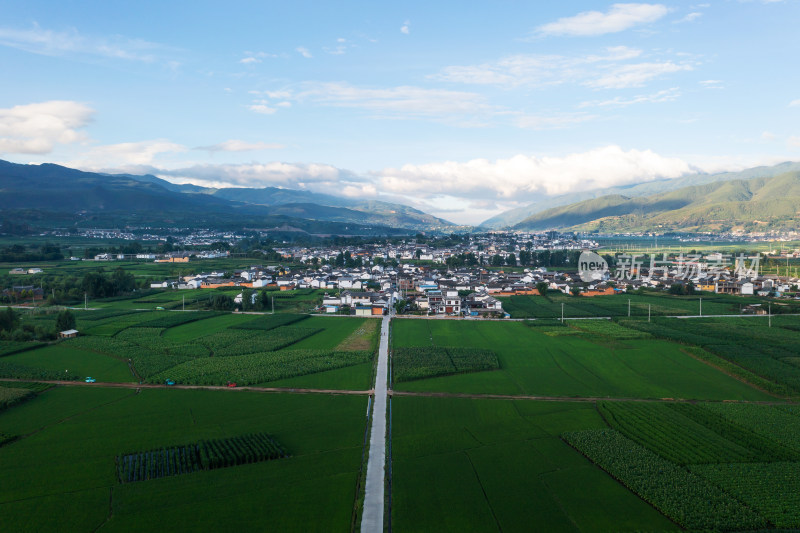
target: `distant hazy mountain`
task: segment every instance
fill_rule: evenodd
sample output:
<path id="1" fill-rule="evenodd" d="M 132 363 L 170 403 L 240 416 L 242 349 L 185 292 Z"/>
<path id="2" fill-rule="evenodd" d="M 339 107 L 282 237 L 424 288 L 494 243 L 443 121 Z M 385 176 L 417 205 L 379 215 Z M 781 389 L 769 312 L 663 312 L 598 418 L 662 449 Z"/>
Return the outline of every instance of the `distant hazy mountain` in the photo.
<path id="1" fill-rule="evenodd" d="M 618 194 L 608 195 L 541 211 L 514 225 L 514 229 L 535 230 L 566 228 L 587 231 L 615 232 L 656 230 L 661 231 L 714 231 L 736 229 L 755 231 L 767 229 L 800 229 L 800 170 L 769 177 L 716 181 L 643 196 L 634 197 Z"/>
<path id="2" fill-rule="evenodd" d="M 0 216 L 7 217 L 12 210 L 18 217 L 64 219 L 67 214 L 78 214 L 85 219 L 91 217 L 117 225 L 148 220 L 170 223 L 203 224 L 248 225 L 258 227 L 287 225 L 304 229 L 317 227 L 321 233 L 334 233 L 340 225 L 342 234 L 353 233 L 354 228 L 343 224 L 417 230 L 452 227 L 451 223 L 406 206 L 381 202 L 369 202 L 307 192 L 274 188 L 254 189 L 213 189 L 190 185 L 176 185 L 152 175 L 104 174 L 81 171 L 53 164 L 22 165 L 0 160 Z"/>
<path id="3" fill-rule="evenodd" d="M 567 194 L 542 199 L 529 205 L 504 212 L 481 223 L 480 227 L 495 229 L 511 227 L 536 214 L 550 209 L 604 196 L 615 195 L 621 195 L 630 198 L 640 197 L 682 188 L 721 181 L 742 180 L 764 177 L 770 177 L 793 171 L 800 171 L 800 162 L 785 162 L 777 165 L 757 167 L 738 172 L 729 172 L 713 174 L 705 174 L 701 173 L 688 175 L 680 178 L 656 180 L 638 184 L 606 188 Z"/>

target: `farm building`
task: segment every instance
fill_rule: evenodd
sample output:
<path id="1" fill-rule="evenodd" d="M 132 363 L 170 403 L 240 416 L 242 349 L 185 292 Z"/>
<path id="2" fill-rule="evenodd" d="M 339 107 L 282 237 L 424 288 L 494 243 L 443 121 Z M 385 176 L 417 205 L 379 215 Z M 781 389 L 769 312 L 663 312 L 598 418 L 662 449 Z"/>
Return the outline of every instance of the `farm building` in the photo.
<path id="1" fill-rule="evenodd" d="M 372 306 L 356 305 L 354 310 L 356 316 L 371 316 L 372 314 Z"/>
<path id="2" fill-rule="evenodd" d="M 71 329 L 59 332 L 59 337 L 62 338 L 72 338 L 77 337 L 79 331 L 74 329 Z"/>

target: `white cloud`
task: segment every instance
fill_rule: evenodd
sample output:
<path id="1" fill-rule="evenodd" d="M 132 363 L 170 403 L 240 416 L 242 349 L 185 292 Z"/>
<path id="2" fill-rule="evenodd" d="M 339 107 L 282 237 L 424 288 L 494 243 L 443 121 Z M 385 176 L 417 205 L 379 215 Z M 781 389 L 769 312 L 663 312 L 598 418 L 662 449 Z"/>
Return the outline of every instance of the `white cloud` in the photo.
<path id="1" fill-rule="evenodd" d="M 675 21 L 675 23 L 689 23 L 694 21 L 701 17 L 703 14 L 700 12 L 691 12 L 686 15 L 682 18 L 678 20 Z"/>
<path id="2" fill-rule="evenodd" d="M 789 107 L 800 107 L 800 99 L 795 99 L 797 100 L 794 100 L 789 103 Z"/>
<path id="3" fill-rule="evenodd" d="M 667 14 L 668 10 L 663 4 L 652 4 L 630 3 L 628 4 L 613 4 L 607 12 L 591 11 L 583 12 L 571 17 L 562 18 L 556 21 L 537 27 L 534 33 L 540 36 L 593 36 L 623 31 L 638 25 L 654 22 Z"/>
<path id="4" fill-rule="evenodd" d="M 690 62 L 657 61 L 630 63 L 629 61 L 643 56 L 641 50 L 624 46 L 606 47 L 602 53 L 577 56 L 526 54 L 505 57 L 495 62 L 476 65 L 446 67 L 430 78 L 440 81 L 482 85 L 543 87 L 571 83 L 575 83 L 597 88 L 620 88 L 640 86 L 657 77 L 683 70 L 692 70 L 693 66 Z"/>
<path id="5" fill-rule="evenodd" d="M 267 163 L 238 164 L 199 164 L 177 169 L 150 169 L 149 171 L 161 177 L 174 182 L 189 183 L 208 186 L 258 187 L 275 186 L 304 189 L 311 185 L 317 191 L 329 191 L 339 195 L 344 187 L 357 186 L 364 181 L 351 173 L 326 164 L 296 164 L 281 162 L 271 162 Z"/>
<path id="6" fill-rule="evenodd" d="M 158 155 L 166 153 L 179 153 L 188 150 L 184 146 L 162 139 L 113 144 L 94 147 L 80 156 L 79 160 L 69 162 L 67 166 L 74 166 L 86 169 L 104 169 L 110 167 L 123 167 L 131 165 L 150 165 Z"/>
<path id="7" fill-rule="evenodd" d="M 56 144 L 69 144 L 87 140 L 86 134 L 79 130 L 89 124 L 95 111 L 84 104 L 72 101 L 48 101 L 44 102 L 17 106 L 0 109 L 0 153 L 46 154 L 52 152 Z"/>
<path id="8" fill-rule="evenodd" d="M 165 47 L 159 44 L 137 39 L 131 39 L 123 36 L 97 37 L 83 35 L 73 28 L 62 31 L 45 30 L 35 24 L 29 29 L 0 28 L 0 44 L 33 53 L 51 56 L 80 55 L 147 62 L 153 62 L 165 51 Z"/>
<path id="9" fill-rule="evenodd" d="M 260 114 L 270 115 L 276 113 L 277 109 L 269 107 L 266 103 L 255 103 L 248 106 L 249 110 L 254 112 Z"/>
<path id="10" fill-rule="evenodd" d="M 260 52 L 246 51 L 244 53 L 244 57 L 238 61 L 242 64 L 253 64 L 260 63 L 266 58 L 274 58 L 278 57 L 277 55 L 261 51 Z"/>
<path id="11" fill-rule="evenodd" d="M 522 155 L 494 161 L 479 159 L 463 162 L 451 161 L 418 165 L 405 165 L 398 169 L 387 169 L 375 174 L 380 184 L 380 190 L 398 194 L 428 197 L 445 194 L 477 199 L 493 198 L 523 200 L 543 195 L 553 195 L 604 187 L 644 182 L 660 178 L 674 178 L 693 171 L 693 167 L 683 160 L 661 156 L 649 150 L 624 150 L 617 146 L 608 146 L 586 152 L 572 154 L 562 157 L 541 157 Z"/>
<path id="12" fill-rule="evenodd" d="M 423 118 L 458 121 L 462 125 L 478 117 L 485 117 L 496 113 L 499 109 L 488 104 L 485 97 L 476 93 L 406 86 L 374 89 L 353 86 L 342 82 L 308 82 L 300 85 L 296 91 L 281 90 L 268 93 L 283 98 L 282 106 L 296 102 L 308 102 L 318 105 L 361 109 L 381 118 L 400 119 L 416 119 Z M 266 105 L 266 101 L 261 101 L 260 104 Z"/>
<path id="13" fill-rule="evenodd" d="M 296 47 L 296 51 L 306 58 L 311 58 L 313 57 L 310 51 L 306 48 L 302 46 Z"/>
<path id="14" fill-rule="evenodd" d="M 248 142 L 240 140 L 229 140 L 213 145 L 196 147 L 195 150 L 201 150 L 211 152 L 235 152 L 261 150 L 276 149 L 281 149 L 285 147 L 285 145 L 273 143 L 259 142 Z"/>
<path id="15" fill-rule="evenodd" d="M 787 143 L 789 145 L 787 146 L 800 148 L 800 136 L 792 136 L 787 139 Z"/>
<path id="16" fill-rule="evenodd" d="M 680 64 L 673 63 L 671 60 L 664 62 L 654 62 L 622 65 L 612 68 L 607 74 L 603 75 L 596 79 L 590 80 L 585 84 L 595 88 L 614 89 L 640 87 L 644 86 L 648 82 L 658 77 L 676 72 L 693 70 L 692 66 L 686 63 Z"/>
<path id="17" fill-rule="evenodd" d="M 761 135 L 761 138 L 766 141 L 770 141 L 775 140 L 776 136 L 775 134 L 768 131 L 764 131 Z"/>
<path id="18" fill-rule="evenodd" d="M 608 100 L 588 101 L 580 103 L 578 108 L 593 107 L 625 107 L 631 105 L 642 103 L 660 103 L 673 101 L 681 96 L 679 88 L 670 88 L 647 95 L 637 95 L 631 98 L 617 97 Z"/>
<path id="19" fill-rule="evenodd" d="M 410 34 L 410 21 L 406 20 L 400 29 L 400 32 L 407 35 Z"/>
<path id="20" fill-rule="evenodd" d="M 722 88 L 721 84 L 724 83 L 720 80 L 710 79 L 706 80 L 702 80 L 698 82 L 699 84 L 705 88 L 712 89 Z"/>

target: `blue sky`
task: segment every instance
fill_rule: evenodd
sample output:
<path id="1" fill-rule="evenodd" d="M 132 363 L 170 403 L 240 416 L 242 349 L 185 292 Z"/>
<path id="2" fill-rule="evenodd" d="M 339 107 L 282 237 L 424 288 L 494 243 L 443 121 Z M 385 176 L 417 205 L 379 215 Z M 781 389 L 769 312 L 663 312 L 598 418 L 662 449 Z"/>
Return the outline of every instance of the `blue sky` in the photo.
<path id="1" fill-rule="evenodd" d="M 797 1 L 730 1 L 651 3 L 418 2 L 390 6 L 375 2 L 264 2 L 260 3 L 178 2 L 28 2 L 0 2 L 0 158 L 23 163 L 55 162 L 89 170 L 153 173 L 170 180 L 217 186 L 280 186 L 353 196 L 397 200 L 460 223 L 478 223 L 498 212 L 556 194 L 681 175 L 697 171 L 719 171 L 800 159 L 800 53 L 796 31 L 800 8 Z"/>

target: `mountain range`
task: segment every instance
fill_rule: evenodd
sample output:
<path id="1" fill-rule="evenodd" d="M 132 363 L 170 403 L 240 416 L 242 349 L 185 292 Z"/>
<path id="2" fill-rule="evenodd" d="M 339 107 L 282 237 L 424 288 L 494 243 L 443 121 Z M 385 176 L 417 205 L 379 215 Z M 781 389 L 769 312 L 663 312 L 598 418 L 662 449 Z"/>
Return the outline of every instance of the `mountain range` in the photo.
<path id="1" fill-rule="evenodd" d="M 737 172 L 728 172 L 712 174 L 696 173 L 673 179 L 662 179 L 622 186 L 596 189 L 545 198 L 537 202 L 501 213 L 481 223 L 479 227 L 490 229 L 512 228 L 518 225 L 522 228 L 540 227 L 538 214 L 564 206 L 576 205 L 588 200 L 609 196 L 618 196 L 630 199 L 644 197 L 688 187 L 710 184 L 718 182 L 772 177 L 787 173 L 800 171 L 800 162 L 785 162 L 772 166 L 760 166 Z M 597 205 L 620 202 L 608 197 Z M 592 204 L 583 204 L 584 208 L 593 209 Z M 529 217 L 530 221 L 523 224 Z M 565 227 L 558 224 L 556 227 Z"/>
<path id="2" fill-rule="evenodd" d="M 67 228 L 144 226 L 180 228 L 211 228 L 229 230 L 246 228 L 296 234 L 335 235 L 400 235 L 426 231 L 456 231 L 457 225 L 402 204 L 350 198 L 284 188 L 214 188 L 172 183 L 152 175 L 111 174 L 86 172 L 54 164 L 24 165 L 0 160 L 0 223 L 33 228 L 56 227 Z M 484 222 L 479 229 L 502 228 L 531 231 L 558 229 L 607 232 L 650 231 L 703 231 L 799 229 L 800 195 L 800 163 L 788 162 L 778 165 L 718 174 L 699 174 L 553 197 L 504 213 Z"/>
<path id="3" fill-rule="evenodd" d="M 765 177 L 754 177 L 759 173 L 746 173 L 747 179 L 730 179 L 733 175 L 702 184 L 681 187 L 648 195 L 632 196 L 620 194 L 608 194 L 570 204 L 539 211 L 512 225 L 512 229 L 525 230 L 567 229 L 608 233 L 639 231 L 680 231 L 685 232 L 741 230 L 745 232 L 771 230 L 797 230 L 800 226 L 800 169 L 770 176 L 774 168 L 770 168 Z M 779 169 L 785 169 L 789 165 L 782 165 Z"/>
<path id="4" fill-rule="evenodd" d="M 453 228 L 453 224 L 408 206 L 386 202 L 358 200 L 298 190 L 274 188 L 207 188 L 194 185 L 177 185 L 152 175 L 110 174 L 86 172 L 53 164 L 25 165 L 0 160 L 0 217 L 36 226 L 47 225 L 91 225 L 103 227 L 148 223 L 154 225 L 217 227 L 292 228 L 310 233 L 333 234 L 396 234 L 398 229 L 413 231 Z"/>

